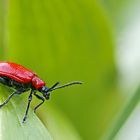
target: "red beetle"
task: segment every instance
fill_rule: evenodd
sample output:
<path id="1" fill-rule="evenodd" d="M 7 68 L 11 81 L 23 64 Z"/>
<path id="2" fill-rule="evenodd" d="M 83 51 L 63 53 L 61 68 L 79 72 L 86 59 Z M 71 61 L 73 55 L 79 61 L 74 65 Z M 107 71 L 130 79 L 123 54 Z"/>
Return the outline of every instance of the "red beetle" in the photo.
<path id="1" fill-rule="evenodd" d="M 0 62 L 0 83 L 1 83 L 7 86 L 14 88 L 15 90 L 8 98 L 8 99 L 3 102 L 0 106 L 0 108 L 7 104 L 12 97 L 17 94 L 21 94 L 31 89 L 30 95 L 29 95 L 28 99 L 28 103 L 25 114 L 23 120 L 24 123 L 27 117 L 28 112 L 31 100 L 32 100 L 32 95 L 34 95 L 39 99 L 43 101 L 37 105 L 34 109 L 35 112 L 37 108 L 44 103 L 45 99 L 48 100 L 50 96 L 50 92 L 54 90 L 75 84 L 81 84 L 81 82 L 73 82 L 66 84 L 62 86 L 56 86 L 60 83 L 59 82 L 55 83 L 52 87 L 49 88 L 45 86 L 45 82 L 38 77 L 37 74 L 30 70 L 18 64 L 11 62 Z M 37 91 L 41 92 L 43 96 L 36 94 Z"/>

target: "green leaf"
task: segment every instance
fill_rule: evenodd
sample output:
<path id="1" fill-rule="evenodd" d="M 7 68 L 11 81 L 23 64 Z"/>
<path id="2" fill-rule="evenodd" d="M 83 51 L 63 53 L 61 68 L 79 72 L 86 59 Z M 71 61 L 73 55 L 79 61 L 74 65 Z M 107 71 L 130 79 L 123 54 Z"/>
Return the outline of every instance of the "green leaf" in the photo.
<path id="1" fill-rule="evenodd" d="M 40 120 L 33 112 L 34 111 L 30 110 L 28 116 L 27 120 L 23 125 L 22 120 L 25 112 L 26 106 L 25 102 L 20 96 L 16 95 L 18 96 L 14 96 L 8 104 L 0 109 L 0 139 L 3 140 L 42 140 L 52 140 L 52 139 L 47 129 Z M 5 87 L 1 88 L 0 86 L 0 93 L 1 97 L 0 99 L 2 98 L 5 100 L 11 92 L 11 89 L 9 92 Z M 1 99 L 0 101 L 2 102 Z"/>
<path id="2" fill-rule="evenodd" d="M 69 120 L 65 115 L 64 113 L 63 113 L 55 106 L 49 103 L 45 106 L 42 106 L 38 111 L 38 113 L 37 113 L 39 117 L 48 129 L 51 134 L 52 135 L 54 140 L 81 140 L 81 138 L 79 134 L 78 135 L 77 131 Z"/>

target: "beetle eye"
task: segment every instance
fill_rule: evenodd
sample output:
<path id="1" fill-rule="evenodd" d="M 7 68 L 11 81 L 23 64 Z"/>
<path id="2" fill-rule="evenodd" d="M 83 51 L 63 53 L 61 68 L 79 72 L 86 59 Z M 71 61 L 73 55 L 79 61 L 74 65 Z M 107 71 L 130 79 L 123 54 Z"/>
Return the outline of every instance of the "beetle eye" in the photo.
<path id="1" fill-rule="evenodd" d="M 42 90 L 44 91 L 46 89 L 43 85 Z"/>
<path id="2" fill-rule="evenodd" d="M 42 87 L 38 90 L 43 93 L 46 93 L 47 92 L 49 88 L 45 86 Z"/>

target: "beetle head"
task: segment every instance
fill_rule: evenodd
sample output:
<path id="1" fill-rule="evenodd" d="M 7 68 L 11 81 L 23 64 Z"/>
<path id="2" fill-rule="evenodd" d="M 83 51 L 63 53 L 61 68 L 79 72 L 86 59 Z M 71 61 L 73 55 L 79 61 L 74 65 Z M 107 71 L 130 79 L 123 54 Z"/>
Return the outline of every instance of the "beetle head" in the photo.
<path id="1" fill-rule="evenodd" d="M 48 100 L 50 96 L 50 92 L 60 83 L 58 82 L 55 84 L 50 88 L 46 87 L 47 86 L 44 86 L 39 90 L 43 95 L 46 99 L 47 100 Z"/>
<path id="2" fill-rule="evenodd" d="M 43 95 L 46 99 L 47 101 L 49 99 L 50 95 L 50 93 L 54 90 L 62 88 L 76 84 L 83 84 L 80 82 L 76 81 L 74 82 L 68 83 L 61 86 L 56 86 L 60 83 L 59 82 L 55 83 L 52 87 L 48 88 L 49 87 L 44 86 L 39 90 Z"/>

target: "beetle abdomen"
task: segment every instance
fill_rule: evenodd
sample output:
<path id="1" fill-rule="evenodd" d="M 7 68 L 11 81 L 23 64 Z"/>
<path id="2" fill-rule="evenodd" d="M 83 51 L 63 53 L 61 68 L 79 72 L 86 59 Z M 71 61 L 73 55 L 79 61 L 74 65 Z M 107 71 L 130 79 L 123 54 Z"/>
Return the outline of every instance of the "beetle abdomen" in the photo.
<path id="1" fill-rule="evenodd" d="M 0 62 L 0 74 L 1 76 L 5 76 L 15 80 L 16 81 L 23 83 L 27 83 L 31 82 L 32 79 L 36 74 L 30 70 L 20 65 L 14 63 L 8 62 Z"/>

